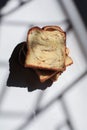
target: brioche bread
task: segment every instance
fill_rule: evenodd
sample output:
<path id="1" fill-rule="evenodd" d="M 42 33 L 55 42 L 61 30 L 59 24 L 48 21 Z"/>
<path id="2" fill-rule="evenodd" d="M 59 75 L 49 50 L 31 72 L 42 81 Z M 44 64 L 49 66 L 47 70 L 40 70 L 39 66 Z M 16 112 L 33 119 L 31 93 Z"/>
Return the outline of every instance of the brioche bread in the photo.
<path id="1" fill-rule="evenodd" d="M 27 51 L 28 49 L 25 62 L 25 67 L 31 67 L 35 69 L 35 68 L 38 69 L 44 69 L 56 71 L 64 71 L 66 69 L 65 62 L 65 57 L 66 41 L 66 35 L 64 31 L 59 27 L 55 26 L 47 26 L 43 28 L 42 29 L 38 27 L 34 27 L 29 30 L 28 32 L 27 43 Z"/>

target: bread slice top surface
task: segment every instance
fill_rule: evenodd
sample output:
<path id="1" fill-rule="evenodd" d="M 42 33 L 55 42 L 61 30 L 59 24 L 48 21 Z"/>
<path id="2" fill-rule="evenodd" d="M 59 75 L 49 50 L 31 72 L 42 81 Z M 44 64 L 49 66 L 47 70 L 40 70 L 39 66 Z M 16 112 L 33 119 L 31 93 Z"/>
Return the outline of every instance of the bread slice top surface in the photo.
<path id="1" fill-rule="evenodd" d="M 27 42 L 27 47 L 28 49 L 26 58 L 25 63 L 25 67 L 39 68 L 42 69 L 58 70 L 62 71 L 65 70 L 65 58 L 66 38 L 65 32 L 63 32 L 63 30 L 58 27 L 59 28 L 54 29 L 52 28 L 50 32 L 49 28 L 47 31 L 47 27 L 45 27 L 42 29 L 38 27 L 34 27 L 30 29 L 28 33 Z"/>

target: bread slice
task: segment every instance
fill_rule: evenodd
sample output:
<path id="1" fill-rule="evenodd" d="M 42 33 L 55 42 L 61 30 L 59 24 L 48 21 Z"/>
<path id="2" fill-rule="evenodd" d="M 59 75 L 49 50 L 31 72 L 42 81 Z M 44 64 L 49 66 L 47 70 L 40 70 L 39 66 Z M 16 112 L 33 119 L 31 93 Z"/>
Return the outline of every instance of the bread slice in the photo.
<path id="1" fill-rule="evenodd" d="M 27 40 L 27 51 L 28 49 L 25 62 L 25 67 L 30 67 L 36 69 L 43 69 L 57 71 L 64 71 L 66 69 L 65 62 L 65 58 L 66 52 L 65 54 L 66 44 L 66 36 L 65 32 L 59 27 L 57 26 L 47 26 L 43 28 L 42 29 L 38 27 L 34 27 L 29 30 Z"/>

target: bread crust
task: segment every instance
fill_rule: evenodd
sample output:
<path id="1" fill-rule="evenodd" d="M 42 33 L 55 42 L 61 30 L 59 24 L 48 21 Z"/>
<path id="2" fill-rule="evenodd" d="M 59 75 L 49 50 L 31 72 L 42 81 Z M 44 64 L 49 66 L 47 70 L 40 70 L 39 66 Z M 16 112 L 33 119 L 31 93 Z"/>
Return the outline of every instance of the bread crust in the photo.
<path id="1" fill-rule="evenodd" d="M 53 82 L 57 81 L 59 77 L 59 76 L 63 73 L 59 72 L 58 73 L 52 76 L 51 79 Z"/>
<path id="2" fill-rule="evenodd" d="M 50 68 L 38 66 L 39 65 L 35 66 L 33 64 L 31 65 L 26 65 L 25 63 L 25 67 L 28 68 L 38 69 L 47 70 L 59 71 L 63 72 L 62 71 L 66 70 L 66 66 L 63 66 L 65 67 L 61 69 L 51 68 L 50 66 Z"/>
<path id="3" fill-rule="evenodd" d="M 44 82 L 49 79 L 53 76 L 57 74 L 57 71 L 52 72 L 52 71 L 49 70 L 40 70 L 40 69 L 35 69 L 35 71 L 37 74 L 41 82 Z M 44 72 L 45 75 L 43 76 L 43 72 Z M 44 71 L 42 72 L 42 71 Z"/>
<path id="4" fill-rule="evenodd" d="M 42 29 L 48 31 L 59 30 L 61 32 L 66 34 L 66 32 L 65 32 L 58 26 L 50 25 L 52 26 L 46 26 L 42 27 Z"/>

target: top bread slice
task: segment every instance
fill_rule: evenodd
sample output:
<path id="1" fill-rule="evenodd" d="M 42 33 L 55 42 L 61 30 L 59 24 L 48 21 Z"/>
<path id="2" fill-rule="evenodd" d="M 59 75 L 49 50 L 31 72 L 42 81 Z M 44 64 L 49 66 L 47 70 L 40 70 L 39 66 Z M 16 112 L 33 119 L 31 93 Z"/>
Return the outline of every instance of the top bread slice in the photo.
<path id="1" fill-rule="evenodd" d="M 65 64 L 65 59 L 66 53 L 65 54 L 66 45 L 66 35 L 65 33 L 60 27 L 56 26 L 46 26 L 42 28 L 42 29 L 38 27 L 34 27 L 32 28 L 28 31 L 27 44 L 27 53 L 25 61 L 25 67 L 30 67 L 36 69 L 34 68 L 39 69 L 44 69 L 56 71 L 64 71 L 66 67 Z"/>

